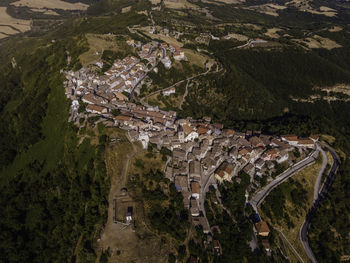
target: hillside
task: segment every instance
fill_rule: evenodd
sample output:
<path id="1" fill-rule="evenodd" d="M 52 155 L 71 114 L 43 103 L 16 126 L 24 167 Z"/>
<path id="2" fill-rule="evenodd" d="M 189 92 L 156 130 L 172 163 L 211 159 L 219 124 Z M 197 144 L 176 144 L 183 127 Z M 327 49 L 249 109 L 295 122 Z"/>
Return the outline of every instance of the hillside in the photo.
<path id="1" fill-rule="evenodd" d="M 312 220 L 309 236 L 311 246 L 319 262 L 339 261 L 349 256 L 350 207 L 347 203 L 350 179 L 348 153 L 350 155 L 350 13 L 349 4 L 342 1 L 291 1 L 277 0 L 267 1 L 194 0 L 162 1 L 132 0 L 62 0 L 38 1 L 7 0 L 0 3 L 0 208 L 5 214 L 0 220 L 0 254 L 4 256 L 6 262 L 108 262 L 126 261 L 132 257 L 135 262 L 176 262 L 188 262 L 192 257 L 204 262 L 265 262 L 286 259 L 279 255 L 267 256 L 262 248 L 254 254 L 249 247 L 252 231 L 251 223 L 245 215 L 245 193 L 250 184 L 245 173 L 239 174 L 239 181 L 221 185 L 222 204 L 218 203 L 212 188 L 204 199 L 209 223 L 217 228 L 209 238 L 201 229 L 190 224 L 191 217 L 183 207 L 183 200 L 172 182 L 162 176 L 171 153 L 152 145 L 144 151 L 119 129 L 105 127 L 110 119 L 102 120 L 89 116 L 69 123 L 71 103 L 65 94 L 65 77 L 61 70 L 76 72 L 85 66 L 101 77 L 118 60 L 131 55 L 138 56 L 140 50 L 126 42 L 132 40 L 143 44 L 155 41 L 178 46 L 184 53 L 186 60 L 171 59 L 171 69 L 159 63 L 149 74 L 137 93 L 124 94 L 137 105 L 145 103 L 169 111 L 176 111 L 178 118 L 202 119 L 209 116 L 213 123 L 222 123 L 225 127 L 244 132 L 248 130 L 259 131 L 270 135 L 293 134 L 306 137 L 312 134 L 326 134 L 334 137 L 333 147 L 344 153 L 340 170 L 325 202 Z M 119 234 L 121 229 L 115 227 L 112 207 L 116 195 L 122 195 L 123 187 L 128 188 L 127 200 L 137 209 L 137 223 L 121 236 L 140 247 L 129 245 L 107 233 Z M 299 186 L 302 173 L 296 181 L 286 183 L 273 197 L 278 199 L 288 187 Z M 210 238 L 219 240 L 223 255 L 213 252 Z M 270 221 L 279 221 L 280 226 L 286 227 L 283 220 L 268 212 L 264 212 Z M 164 96 L 164 90 L 174 86 L 174 93 Z M 80 101 L 79 114 L 83 113 L 87 106 Z M 96 62 L 103 62 L 104 67 L 96 68 Z M 113 111 L 113 118 L 121 113 Z"/>

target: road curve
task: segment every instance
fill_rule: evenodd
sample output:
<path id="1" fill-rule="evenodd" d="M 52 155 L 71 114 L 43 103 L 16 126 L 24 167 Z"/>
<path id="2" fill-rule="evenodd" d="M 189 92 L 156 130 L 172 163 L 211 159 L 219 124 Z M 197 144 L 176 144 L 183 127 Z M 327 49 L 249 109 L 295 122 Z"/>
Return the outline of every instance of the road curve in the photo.
<path id="1" fill-rule="evenodd" d="M 251 204 L 254 210 L 258 213 L 257 208 L 271 191 L 276 187 L 285 181 L 292 176 L 313 163 L 314 163 L 318 156 L 320 148 L 320 144 L 316 144 L 316 149 L 315 149 L 305 158 L 299 162 L 295 164 L 284 172 L 278 176 L 271 182 L 260 191 L 253 196 L 249 203 Z"/>
<path id="2" fill-rule="evenodd" d="M 339 167 L 340 161 L 339 157 L 334 150 L 329 146 L 325 144 L 318 143 L 329 150 L 333 158 L 333 163 L 331 168 L 324 183 L 323 183 L 322 187 L 319 192 L 317 188 L 318 195 L 311 208 L 308 212 L 299 233 L 300 240 L 303 246 L 305 251 L 311 262 L 315 263 L 317 262 L 316 258 L 311 249 L 309 245 L 307 234 L 308 234 L 308 230 L 311 218 L 320 206 L 322 201 L 323 201 L 330 188 Z M 319 187 L 319 184 L 315 184 L 315 187 Z"/>

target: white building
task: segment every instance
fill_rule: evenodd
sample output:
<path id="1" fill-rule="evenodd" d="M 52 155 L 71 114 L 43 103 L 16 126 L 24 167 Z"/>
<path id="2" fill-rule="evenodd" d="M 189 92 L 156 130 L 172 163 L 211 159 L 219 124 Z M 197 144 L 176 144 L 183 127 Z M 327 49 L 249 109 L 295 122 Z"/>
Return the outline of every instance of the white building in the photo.
<path id="1" fill-rule="evenodd" d="M 168 96 L 175 93 L 176 91 L 175 87 L 173 87 L 169 89 L 163 91 L 163 96 Z"/>

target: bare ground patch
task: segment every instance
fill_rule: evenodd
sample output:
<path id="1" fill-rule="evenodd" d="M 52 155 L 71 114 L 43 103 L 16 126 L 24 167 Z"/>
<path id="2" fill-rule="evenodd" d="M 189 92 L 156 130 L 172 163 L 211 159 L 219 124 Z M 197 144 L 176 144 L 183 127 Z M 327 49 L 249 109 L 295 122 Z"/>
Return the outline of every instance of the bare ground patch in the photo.
<path id="1" fill-rule="evenodd" d="M 334 26 L 327 31 L 332 32 L 339 32 L 343 30 L 343 28 L 339 26 Z"/>
<path id="2" fill-rule="evenodd" d="M 126 7 L 122 8 L 121 12 L 124 13 L 126 13 L 130 11 L 131 10 L 131 6 Z"/>
<path id="3" fill-rule="evenodd" d="M 123 193 L 122 188 L 126 187 L 129 173 L 129 169 L 133 160 L 137 153 L 142 152 L 142 147 L 138 144 L 131 144 L 127 138 L 126 132 L 118 129 L 114 129 L 115 132 L 110 135 L 116 138 L 116 143 L 106 150 L 106 157 L 107 173 L 111 180 L 111 187 L 108 199 L 109 203 L 108 214 L 108 219 L 100 241 L 97 246 L 105 250 L 109 248 L 111 252 L 110 262 L 163 262 L 168 251 L 164 244 L 162 244 L 159 238 L 149 230 L 145 224 L 144 219 L 143 207 L 141 203 L 134 200 L 128 196 L 122 197 Z M 134 215 L 135 223 L 129 226 L 119 223 L 114 222 L 114 198 L 120 198 L 116 205 L 120 206 L 118 212 L 122 213 L 121 218 L 128 206 L 134 207 Z"/>

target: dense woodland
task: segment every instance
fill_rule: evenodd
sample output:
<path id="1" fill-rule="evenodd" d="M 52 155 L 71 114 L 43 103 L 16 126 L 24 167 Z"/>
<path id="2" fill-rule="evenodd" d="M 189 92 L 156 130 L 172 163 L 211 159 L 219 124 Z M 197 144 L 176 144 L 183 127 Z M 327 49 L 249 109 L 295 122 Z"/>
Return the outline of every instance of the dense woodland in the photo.
<path id="1" fill-rule="evenodd" d="M 77 56 L 88 48 L 84 33 L 128 33 L 126 26 L 136 24 L 147 24 L 146 17 L 135 12 L 150 6 L 149 1 L 134 1 L 132 13 L 120 14 L 121 8 L 130 5 L 130 1 L 103 0 L 88 9 L 88 16 L 68 21 L 58 28 L 38 38 L 21 40 L 13 39 L 2 41 L 0 56 L 0 171 L 0 208 L 3 212 L 0 221 L 0 253 L 7 262 L 75 262 L 78 257 L 80 262 L 95 262 L 96 257 L 93 247 L 93 241 L 100 226 L 105 223 L 109 182 L 105 172 L 104 155 L 107 137 L 100 136 L 98 146 L 85 139 L 79 145 L 76 128 L 67 122 L 69 102 L 64 97 L 63 78 L 59 71 L 66 66 L 78 70 L 81 66 Z M 211 41 L 208 48 L 225 69 L 220 75 L 209 74 L 189 92 L 180 115 L 198 118 L 209 115 L 214 120 L 241 131 L 251 129 L 276 134 L 295 133 L 299 135 L 318 134 L 329 134 L 335 137 L 334 147 L 343 151 L 346 155 L 350 154 L 350 104 L 342 101 L 327 102 L 320 100 L 310 103 L 295 102 L 290 97 L 305 98 L 314 93 L 313 86 L 329 86 L 339 83 L 350 83 L 350 35 L 340 32 L 332 34 L 343 47 L 329 51 L 324 49 L 309 51 L 293 46 L 287 40 L 284 48 L 244 50 L 233 49 L 230 41 Z M 242 174 L 242 182 L 224 185 L 221 190 L 224 204 L 229 210 L 219 210 L 210 200 L 206 204 L 209 221 L 221 229 L 221 233 L 215 233 L 214 237 L 220 240 L 224 254 L 220 258 L 203 252 L 203 244 L 191 239 L 187 245 L 190 255 L 200 256 L 204 263 L 206 258 L 213 258 L 217 262 L 263 262 L 268 259 L 262 254 L 252 254 L 247 243 L 251 234 L 249 223 L 244 214 L 244 192 L 247 182 Z M 344 159 L 329 195 L 311 222 L 310 239 L 312 248 L 320 262 L 339 261 L 342 254 L 350 254 L 349 234 L 350 228 L 349 220 L 350 164 Z M 170 200 L 168 209 L 159 209 L 155 200 L 150 218 L 172 218 L 169 222 L 153 220 L 152 228 L 160 233 L 166 232 L 179 241 L 185 240 L 186 231 L 180 227 L 180 222 L 187 227 L 188 215 L 182 210 L 180 197 L 169 184 L 169 194 L 163 197 L 159 191 L 159 198 Z M 266 24 L 282 23 L 298 32 L 303 27 L 319 27 L 311 22 L 315 18 L 308 14 L 292 13 L 275 19 L 249 11 L 240 13 L 225 6 L 213 5 L 214 13 L 229 21 L 235 16 L 235 21 L 258 20 Z M 276 191 L 270 198 L 280 200 L 267 210 L 276 211 L 281 207 L 283 193 Z M 296 189 L 280 188 L 281 192 L 288 191 L 301 204 L 303 193 Z M 194 23 L 202 22 L 200 18 L 188 15 L 185 19 Z M 177 255 L 178 259 L 185 254 L 186 247 L 180 246 Z M 163 80 L 154 76 L 158 86 L 166 85 Z M 115 54 L 105 54 L 105 61 L 111 61 Z M 142 198 L 149 199 L 151 195 L 144 189 Z M 160 176 L 157 170 L 147 176 L 156 178 Z M 332 18 L 322 18 L 322 23 L 332 23 Z M 71 65 L 66 64 L 68 54 L 72 59 Z M 173 72 L 173 80 L 182 78 Z M 271 217 L 280 217 L 278 213 L 271 212 Z M 202 238 L 201 231 L 197 231 L 196 238 Z M 184 63 L 183 69 L 192 70 Z M 173 254 L 168 260 L 175 260 Z M 232 221 L 232 214 L 237 222 Z"/>

